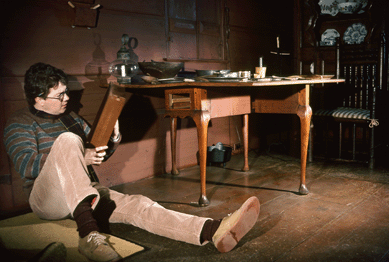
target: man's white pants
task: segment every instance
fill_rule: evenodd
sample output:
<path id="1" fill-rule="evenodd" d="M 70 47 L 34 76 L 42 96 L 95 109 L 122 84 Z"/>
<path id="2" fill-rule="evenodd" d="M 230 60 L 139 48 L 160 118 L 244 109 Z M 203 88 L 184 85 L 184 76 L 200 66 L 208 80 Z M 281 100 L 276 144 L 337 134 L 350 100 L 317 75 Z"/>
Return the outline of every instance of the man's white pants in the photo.
<path id="1" fill-rule="evenodd" d="M 90 181 L 84 157 L 84 146 L 80 137 L 70 132 L 67 132 L 60 135 L 56 140 L 39 175 L 36 179 L 33 186 L 29 200 L 30 205 L 34 213 L 43 219 L 52 220 L 62 219 L 72 217 L 75 209 L 82 200 L 92 197 L 97 197 L 92 207 L 93 209 L 100 208 L 98 204 L 105 205 L 98 191 L 105 192 L 105 197 L 109 197 L 110 203 L 114 203 L 113 211 L 109 219 L 109 223 L 121 223 L 130 224 L 152 233 L 172 239 L 197 245 L 201 245 L 200 240 L 201 231 L 207 218 L 190 215 L 166 209 L 150 199 L 141 195 L 129 195 L 120 193 Z"/>

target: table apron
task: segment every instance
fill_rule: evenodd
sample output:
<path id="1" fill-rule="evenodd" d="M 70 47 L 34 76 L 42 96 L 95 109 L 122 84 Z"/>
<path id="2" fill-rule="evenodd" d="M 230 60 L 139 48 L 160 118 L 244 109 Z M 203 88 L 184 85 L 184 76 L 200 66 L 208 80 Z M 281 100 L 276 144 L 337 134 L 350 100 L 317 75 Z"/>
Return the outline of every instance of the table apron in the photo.
<path id="1" fill-rule="evenodd" d="M 297 114 L 299 106 L 309 106 L 309 85 L 304 86 L 294 86 L 293 88 L 287 87 L 278 87 L 276 91 L 274 88 L 266 88 L 262 89 L 260 93 L 254 94 L 252 96 L 252 107 L 253 113 L 272 113 L 293 114 Z"/>

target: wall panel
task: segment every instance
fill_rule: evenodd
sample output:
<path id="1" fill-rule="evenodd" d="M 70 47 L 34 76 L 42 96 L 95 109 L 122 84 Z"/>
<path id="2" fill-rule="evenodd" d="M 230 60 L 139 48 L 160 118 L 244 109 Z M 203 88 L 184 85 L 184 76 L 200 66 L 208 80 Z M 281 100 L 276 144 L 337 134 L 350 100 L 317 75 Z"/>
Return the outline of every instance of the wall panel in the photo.
<path id="1" fill-rule="evenodd" d="M 105 81 L 108 64 L 114 60 L 121 45 L 121 37 L 124 33 L 137 38 L 140 44 L 133 50 L 139 61 L 160 61 L 167 56 L 167 20 L 165 14 L 165 0 L 101 0 L 95 2 L 101 4 L 96 28 L 72 28 L 72 16 L 74 11 L 65 0 L 37 0 L 35 1 L 18 1 L 1 3 L 1 14 L 5 22 L 1 26 L 0 70 L 1 90 L 0 107 L 1 111 L 0 136 L 3 137 L 3 129 L 4 123 L 12 113 L 26 105 L 23 93 L 23 76 L 30 65 L 39 61 L 49 63 L 62 69 L 71 76 L 69 86 L 73 97 L 74 107 L 88 122 L 92 123 L 106 90 L 100 86 L 100 81 Z M 123 142 L 109 161 L 97 169 L 103 184 L 111 186 L 169 172 L 171 168 L 169 120 L 163 117 L 164 100 L 160 95 L 154 96 L 129 93 L 129 99 L 125 113 L 122 113 L 120 129 L 123 135 Z M 268 53 L 274 44 L 275 35 L 287 28 L 270 28 L 280 23 L 273 23 L 268 19 L 277 19 L 277 10 L 260 8 L 256 1 L 250 0 L 237 1 L 224 0 L 221 7 L 225 4 L 230 7 L 230 18 L 231 34 L 229 38 L 232 70 L 254 70 L 258 55 Z M 177 163 L 180 168 L 198 164 L 196 154 L 198 149 L 196 127 L 191 119 L 181 119 L 177 136 Z M 233 144 L 240 141 L 241 117 L 212 118 L 209 129 L 209 145 L 219 142 Z M 0 206 L 0 210 L 8 210 L 26 203 L 21 193 L 21 179 L 7 162 L 7 158 L 4 148 L 0 147 L 1 176 L 12 174 L 12 185 L 0 185 L 2 192 L 1 198 L 12 204 Z M 201 58 L 218 58 L 222 54 L 207 50 L 219 44 L 216 29 L 218 19 L 211 17 L 212 11 L 208 9 L 201 13 L 201 32 L 200 45 L 206 48 L 200 50 Z M 182 33 L 179 37 L 174 37 L 177 53 L 174 57 L 195 57 L 195 46 L 185 44 L 195 41 Z M 192 61 L 185 64 L 185 70 L 206 69 L 221 69 L 227 67 L 227 63 L 208 63 Z M 202 10 L 204 5 L 211 9 L 218 5 L 216 0 L 199 1 Z M 176 15 L 187 17 L 187 9 L 184 5 Z M 253 142 L 255 148 L 259 143 L 258 136 L 254 135 Z M 265 63 L 272 58 L 267 55 Z"/>

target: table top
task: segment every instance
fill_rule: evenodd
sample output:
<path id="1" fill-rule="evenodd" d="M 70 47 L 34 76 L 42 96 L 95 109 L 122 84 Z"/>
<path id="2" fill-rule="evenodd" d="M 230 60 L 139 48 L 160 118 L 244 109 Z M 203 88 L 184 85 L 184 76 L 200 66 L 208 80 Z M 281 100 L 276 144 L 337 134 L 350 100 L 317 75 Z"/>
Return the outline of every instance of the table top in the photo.
<path id="1" fill-rule="evenodd" d="M 116 82 L 112 83 L 121 87 L 139 89 L 167 88 L 192 87 L 235 87 L 239 86 L 246 87 L 282 86 L 289 85 L 297 85 L 316 84 L 337 83 L 341 83 L 345 81 L 344 79 L 305 79 L 303 80 L 280 80 L 258 81 L 251 81 L 229 82 L 201 82 L 197 81 L 191 82 L 185 82 L 157 84 L 138 83 L 134 84 L 120 84 Z"/>

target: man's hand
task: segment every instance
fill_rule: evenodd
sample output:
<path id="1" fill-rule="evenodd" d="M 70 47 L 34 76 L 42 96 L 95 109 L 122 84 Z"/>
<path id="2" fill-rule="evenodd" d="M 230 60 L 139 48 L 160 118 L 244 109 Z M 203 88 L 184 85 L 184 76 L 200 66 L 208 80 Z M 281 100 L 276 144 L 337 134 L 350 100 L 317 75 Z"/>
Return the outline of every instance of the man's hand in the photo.
<path id="1" fill-rule="evenodd" d="M 108 146 L 100 146 L 102 147 L 90 148 L 86 148 L 85 151 L 85 159 L 86 165 L 100 165 L 104 159 L 104 157 L 106 154 L 105 150 L 108 149 Z"/>

